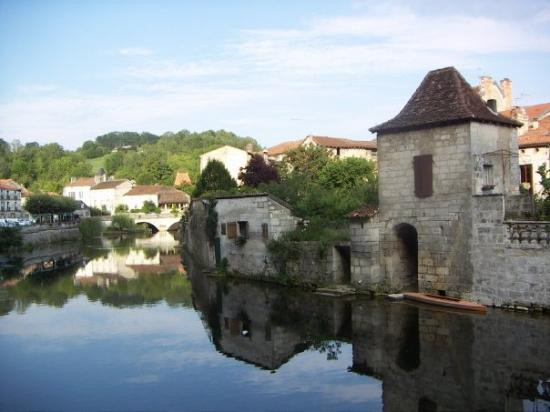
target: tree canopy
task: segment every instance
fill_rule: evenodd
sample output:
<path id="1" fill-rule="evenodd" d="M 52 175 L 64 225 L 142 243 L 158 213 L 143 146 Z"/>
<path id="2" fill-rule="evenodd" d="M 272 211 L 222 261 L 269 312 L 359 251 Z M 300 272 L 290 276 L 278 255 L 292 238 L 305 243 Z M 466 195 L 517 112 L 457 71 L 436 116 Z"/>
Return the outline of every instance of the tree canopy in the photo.
<path id="1" fill-rule="evenodd" d="M 251 157 L 246 167 L 243 169 L 239 175 L 239 179 L 247 186 L 252 187 L 256 187 L 262 183 L 268 183 L 272 181 L 279 182 L 279 176 L 277 168 L 270 164 L 265 162 L 263 156 L 255 154 Z"/>
<path id="2" fill-rule="evenodd" d="M 54 196 L 46 194 L 34 194 L 27 199 L 24 207 L 31 215 L 48 214 L 55 214 L 70 213 L 74 211 L 78 208 L 78 203 L 74 200 L 70 198 L 62 196 Z"/>
<path id="3" fill-rule="evenodd" d="M 234 189 L 238 186 L 221 161 L 215 160 L 210 160 L 200 175 L 198 180 L 196 186 L 193 196 L 198 197 L 207 192 L 224 191 Z"/>

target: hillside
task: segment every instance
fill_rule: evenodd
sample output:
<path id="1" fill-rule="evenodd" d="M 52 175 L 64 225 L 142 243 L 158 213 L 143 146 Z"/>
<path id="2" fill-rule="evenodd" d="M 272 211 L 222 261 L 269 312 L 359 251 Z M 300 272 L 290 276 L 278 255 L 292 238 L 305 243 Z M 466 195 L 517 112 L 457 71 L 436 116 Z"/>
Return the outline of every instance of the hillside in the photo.
<path id="1" fill-rule="evenodd" d="M 13 179 L 34 191 L 61 192 L 64 185 L 69 181 L 71 176 L 91 176 L 102 166 L 109 175 L 119 178 L 133 179 L 139 184 L 159 184 L 172 185 L 177 171 L 188 171 L 194 182 L 199 175 L 199 155 L 223 145 L 230 145 L 244 149 L 251 144 L 255 151 L 261 149 L 255 139 L 248 137 L 241 137 L 223 130 L 216 131 L 192 132 L 183 130 L 176 133 L 169 132 L 159 136 L 149 133 L 123 132 L 113 132 L 85 142 L 81 147 L 74 151 L 64 150 L 62 146 L 56 143 L 41 145 L 37 143 L 28 143 L 23 146 L 10 145 L 0 139 L 0 177 Z"/>

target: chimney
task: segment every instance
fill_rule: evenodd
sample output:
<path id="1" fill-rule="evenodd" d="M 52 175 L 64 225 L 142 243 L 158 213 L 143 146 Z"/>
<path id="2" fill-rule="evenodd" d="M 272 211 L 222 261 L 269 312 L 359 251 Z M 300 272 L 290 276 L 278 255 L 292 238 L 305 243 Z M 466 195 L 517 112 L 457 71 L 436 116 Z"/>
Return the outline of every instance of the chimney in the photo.
<path id="1" fill-rule="evenodd" d="M 512 90 L 512 82 L 509 78 L 505 78 L 500 81 L 500 86 L 503 94 L 504 100 L 504 105 L 503 110 L 508 110 L 512 108 L 513 101 Z"/>
<path id="2" fill-rule="evenodd" d="M 490 76 L 481 76 L 480 79 L 480 93 L 481 97 L 485 99 L 485 100 L 491 97 L 491 88 L 493 81 L 492 77 Z"/>

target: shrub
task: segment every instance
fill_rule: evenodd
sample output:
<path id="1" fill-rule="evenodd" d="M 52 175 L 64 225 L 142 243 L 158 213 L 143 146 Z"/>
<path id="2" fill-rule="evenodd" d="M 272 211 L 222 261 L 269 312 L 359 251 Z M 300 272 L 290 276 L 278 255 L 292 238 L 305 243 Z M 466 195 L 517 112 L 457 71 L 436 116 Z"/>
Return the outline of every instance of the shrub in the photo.
<path id="1" fill-rule="evenodd" d="M 101 209 L 94 207 L 90 207 L 90 212 L 91 216 L 100 216 L 104 215 L 104 213 Z"/>
<path id="2" fill-rule="evenodd" d="M 277 169 L 272 165 L 265 162 L 263 156 L 259 155 L 253 155 L 250 159 L 246 167 L 239 173 L 239 178 L 246 186 L 255 187 L 262 183 L 268 183 L 272 181 L 279 182 L 279 177 Z"/>
<path id="3" fill-rule="evenodd" d="M 88 239 L 98 237 L 100 236 L 103 230 L 102 224 L 100 220 L 96 218 L 86 218 L 81 220 L 79 226 L 79 230 L 83 238 Z"/>

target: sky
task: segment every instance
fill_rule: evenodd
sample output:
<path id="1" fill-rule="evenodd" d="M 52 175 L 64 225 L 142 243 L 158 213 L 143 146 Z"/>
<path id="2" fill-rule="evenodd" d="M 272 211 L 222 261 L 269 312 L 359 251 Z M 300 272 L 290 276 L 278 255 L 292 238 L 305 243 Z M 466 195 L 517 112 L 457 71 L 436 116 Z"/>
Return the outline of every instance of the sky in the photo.
<path id="1" fill-rule="evenodd" d="M 253 136 L 264 147 L 314 134 L 365 140 L 375 138 L 367 129 L 397 114 L 429 70 L 454 65 L 472 85 L 478 85 L 480 75 L 491 75 L 496 81 L 508 76 L 513 82 L 514 104 L 523 105 L 550 102 L 550 0 L 508 1 L 376 1 L 364 0 L 236 1 L 134 0 L 58 1 L 0 0 L 0 139 L 42 143 L 57 142 L 72 150 L 86 141 L 112 131 L 146 131 L 158 134 L 185 129 L 195 131 L 226 129 L 242 136 Z"/>

